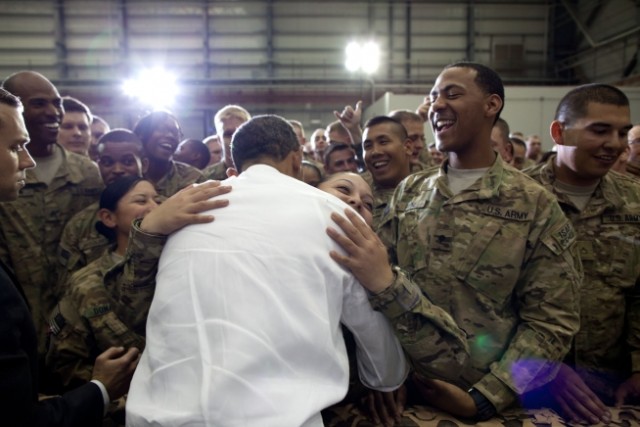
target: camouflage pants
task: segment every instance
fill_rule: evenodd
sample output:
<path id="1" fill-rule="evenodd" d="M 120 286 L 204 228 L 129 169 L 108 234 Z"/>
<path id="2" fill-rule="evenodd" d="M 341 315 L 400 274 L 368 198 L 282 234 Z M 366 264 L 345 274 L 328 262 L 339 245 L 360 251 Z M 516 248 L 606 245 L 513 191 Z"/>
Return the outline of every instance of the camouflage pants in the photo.
<path id="1" fill-rule="evenodd" d="M 457 427 L 474 425 L 484 427 L 559 427 L 576 425 L 564 420 L 553 411 L 548 409 L 530 410 L 511 410 L 504 413 L 487 421 L 477 423 L 467 420 L 461 420 L 427 406 L 416 405 L 410 407 L 404 411 L 401 421 L 395 427 Z M 353 404 L 332 408 L 324 412 L 326 427 L 374 427 L 373 423 Z M 620 408 L 609 408 L 612 415 L 612 421 L 608 426 L 640 426 L 640 406 L 624 406 Z M 596 426 L 604 426 L 604 424 L 597 424 Z"/>

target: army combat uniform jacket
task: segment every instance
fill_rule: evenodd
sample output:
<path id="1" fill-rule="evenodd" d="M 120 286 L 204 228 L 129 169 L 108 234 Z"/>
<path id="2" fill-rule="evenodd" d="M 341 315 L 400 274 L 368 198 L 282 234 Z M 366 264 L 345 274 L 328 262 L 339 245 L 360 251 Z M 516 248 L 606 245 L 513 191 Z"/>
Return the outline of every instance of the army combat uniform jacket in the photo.
<path id="1" fill-rule="evenodd" d="M 581 315 L 581 327 L 574 339 L 574 347 L 566 360 L 583 378 L 590 388 L 607 400 L 612 399 L 615 388 L 633 372 L 640 372 L 640 186 L 637 181 L 611 171 L 603 177 L 583 210 L 579 210 L 565 194 L 555 189 L 554 156 L 545 163 L 526 172 L 556 195 L 562 209 L 573 224 L 577 234 L 578 248 L 584 271 L 584 278 L 580 293 Z"/>
<path id="2" fill-rule="evenodd" d="M 172 161 L 172 166 L 169 172 L 153 185 L 160 196 L 169 197 L 191 184 L 197 182 L 203 182 L 204 178 L 201 172 L 194 167 L 184 163 L 175 161 Z"/>
<path id="3" fill-rule="evenodd" d="M 555 374 L 557 364 L 569 350 L 571 339 L 579 327 L 578 291 L 581 275 L 575 252 L 575 232 L 552 195 L 524 174 L 508 166 L 497 156 L 493 165 L 476 183 L 454 196 L 449 189 L 445 171 L 448 161 L 439 169 L 431 169 L 411 175 L 399 185 L 382 220 L 379 235 L 389 249 L 392 260 L 409 277 L 403 287 L 393 286 L 370 301 L 393 320 L 405 349 L 420 369 L 438 359 L 428 360 L 429 350 L 421 340 L 421 314 L 419 301 L 430 301 L 448 311 L 460 328 L 467 332 L 471 361 L 460 373 L 456 383 L 462 387 L 474 386 L 500 411 L 512 403 L 517 395 L 548 382 Z"/>
<path id="4" fill-rule="evenodd" d="M 32 311 L 33 318 L 40 340 L 40 351 L 44 352 L 44 337 L 49 316 L 56 302 L 57 265 L 58 246 L 63 229 L 72 216 L 87 206 L 97 201 L 103 188 L 103 184 L 97 166 L 87 158 L 56 147 L 62 152 L 63 160 L 50 185 L 39 182 L 33 170 L 26 170 L 26 184 L 17 200 L 13 202 L 0 203 L 0 258 L 13 269 L 24 290 Z"/>
<path id="5" fill-rule="evenodd" d="M 66 387 L 72 386 L 90 381 L 95 360 L 98 355 L 112 346 L 136 347 L 142 350 L 144 346 L 144 339 L 135 333 L 119 319 L 115 312 L 116 303 L 111 292 L 112 283 L 106 283 L 105 279 L 111 270 L 122 270 L 122 260 L 118 261 L 111 251 L 106 251 L 102 256 L 76 272 L 70 278 L 67 291 L 54 310 L 50 323 L 52 332 L 51 341 L 46 361 L 49 368 L 58 374 Z"/>

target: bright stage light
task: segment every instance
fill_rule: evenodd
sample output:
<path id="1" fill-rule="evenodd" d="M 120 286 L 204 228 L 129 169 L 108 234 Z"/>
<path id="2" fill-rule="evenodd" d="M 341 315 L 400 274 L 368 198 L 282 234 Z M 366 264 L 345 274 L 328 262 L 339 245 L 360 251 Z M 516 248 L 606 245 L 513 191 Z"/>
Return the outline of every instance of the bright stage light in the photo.
<path id="1" fill-rule="evenodd" d="M 380 63 L 380 50 L 378 44 L 372 41 L 364 43 L 354 42 L 350 42 L 345 49 L 346 57 L 345 66 L 349 72 L 361 71 L 367 74 L 372 74 L 378 70 Z"/>
<path id="2" fill-rule="evenodd" d="M 156 108 L 165 107 L 172 105 L 178 92 L 178 86 L 174 75 L 160 67 L 142 70 L 136 78 L 126 80 L 122 86 L 124 93 L 131 97 L 137 98 L 142 103 Z"/>

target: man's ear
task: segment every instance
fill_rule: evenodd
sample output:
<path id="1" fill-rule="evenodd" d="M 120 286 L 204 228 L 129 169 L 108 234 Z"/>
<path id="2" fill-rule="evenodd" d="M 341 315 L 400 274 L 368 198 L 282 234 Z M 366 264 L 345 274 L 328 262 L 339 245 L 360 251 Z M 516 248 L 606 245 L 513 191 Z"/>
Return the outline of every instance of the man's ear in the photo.
<path id="1" fill-rule="evenodd" d="M 296 150 L 292 152 L 292 170 L 294 174 L 293 176 L 299 179 L 303 178 L 302 177 L 302 164 L 303 154 L 302 147 L 300 147 Z"/>
<path id="2" fill-rule="evenodd" d="M 550 126 L 550 134 L 555 144 L 560 145 L 564 145 L 564 140 L 563 136 L 564 130 L 564 126 L 560 121 L 556 120 L 552 121 L 552 122 Z"/>
<path id="3" fill-rule="evenodd" d="M 108 210 L 108 209 L 103 208 L 98 211 L 97 216 L 97 217 L 106 227 L 111 228 L 116 228 L 115 214 Z"/>
<path id="4" fill-rule="evenodd" d="M 143 176 L 147 173 L 149 165 L 149 160 L 147 157 L 143 157 L 141 161 L 141 172 Z"/>
<path id="5" fill-rule="evenodd" d="M 495 117 L 503 106 L 503 101 L 498 94 L 491 94 L 488 98 L 486 105 L 486 112 L 487 116 Z"/>
<path id="6" fill-rule="evenodd" d="M 407 138 L 403 143 L 403 147 L 406 154 L 410 157 L 413 153 L 413 144 L 411 140 L 412 139 Z"/>

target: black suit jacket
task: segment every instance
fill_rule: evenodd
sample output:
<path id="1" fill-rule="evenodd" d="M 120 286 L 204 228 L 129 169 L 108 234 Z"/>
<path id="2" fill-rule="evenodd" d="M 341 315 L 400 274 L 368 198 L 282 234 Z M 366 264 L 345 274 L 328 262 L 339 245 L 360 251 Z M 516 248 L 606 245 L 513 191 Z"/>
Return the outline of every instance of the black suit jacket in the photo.
<path id="1" fill-rule="evenodd" d="M 38 382 L 38 361 L 36 332 L 26 299 L 22 290 L 10 269 L 0 262 L 0 425 L 11 427 L 36 427 L 45 426 L 78 427 L 101 426 L 104 406 L 103 398 L 99 387 L 92 383 L 86 384 L 59 397 L 48 399 L 38 402 L 37 386 Z"/>

